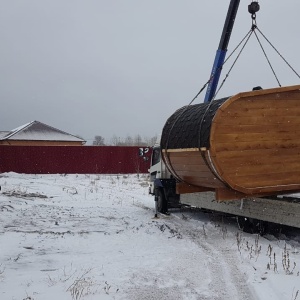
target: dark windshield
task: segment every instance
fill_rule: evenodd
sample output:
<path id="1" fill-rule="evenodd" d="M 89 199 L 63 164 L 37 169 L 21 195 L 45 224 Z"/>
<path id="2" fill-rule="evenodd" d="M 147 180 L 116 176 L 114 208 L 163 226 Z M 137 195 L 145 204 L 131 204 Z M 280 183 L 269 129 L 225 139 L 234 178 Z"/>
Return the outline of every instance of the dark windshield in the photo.
<path id="1" fill-rule="evenodd" d="M 153 150 L 152 157 L 152 164 L 151 164 L 152 166 L 160 162 L 161 152 L 159 146 L 158 148 L 154 148 Z"/>

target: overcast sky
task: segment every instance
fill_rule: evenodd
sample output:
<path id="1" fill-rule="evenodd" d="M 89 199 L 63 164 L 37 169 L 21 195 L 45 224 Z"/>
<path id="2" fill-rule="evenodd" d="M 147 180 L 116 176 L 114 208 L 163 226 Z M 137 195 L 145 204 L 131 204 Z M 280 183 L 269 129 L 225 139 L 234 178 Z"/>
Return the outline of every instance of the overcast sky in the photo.
<path id="1" fill-rule="evenodd" d="M 177 109 L 189 103 L 208 79 L 220 38 L 230 0 L 45 0 L 0 0 L 0 64 L 1 130 L 10 130 L 31 121 L 36 120 L 75 135 L 79 135 L 91 143 L 95 135 L 102 135 L 108 143 L 113 135 L 123 138 L 127 135 L 149 137 L 159 134 L 167 118 Z M 260 29 L 295 69 L 300 72 L 299 12 L 300 0 L 260 0 L 261 9 L 257 14 L 257 24 Z M 265 88 L 276 87 L 277 83 L 254 36 L 253 36 L 217 98 L 249 90 L 258 85 Z M 228 49 L 229 54 L 251 28 L 251 17 L 248 11 L 249 0 L 241 0 L 237 17 Z M 263 43 L 282 85 L 300 84 L 300 80 L 285 65 L 272 49 Z M 231 64 L 232 59 L 224 66 L 223 77 Z M 203 102 L 204 93 L 199 96 L 196 103 Z"/>

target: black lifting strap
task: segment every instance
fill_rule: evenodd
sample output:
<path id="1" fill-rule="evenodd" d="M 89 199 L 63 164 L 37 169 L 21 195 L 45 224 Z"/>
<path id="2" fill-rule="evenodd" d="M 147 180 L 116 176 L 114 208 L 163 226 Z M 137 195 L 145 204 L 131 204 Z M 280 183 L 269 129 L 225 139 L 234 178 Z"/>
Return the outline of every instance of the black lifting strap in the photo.
<path id="1" fill-rule="evenodd" d="M 279 52 L 258 28 L 256 22 L 256 13 L 259 11 L 260 7 L 257 1 L 252 1 L 252 3 L 248 6 L 248 10 L 251 15 L 252 21 L 252 25 L 250 30 L 238 45 L 224 62 L 222 66 L 224 65 L 242 43 L 244 43 L 233 63 L 215 94 L 212 100 L 214 100 L 227 79 L 229 75 L 248 42 L 253 32 L 254 33 L 258 42 L 271 69 L 276 79 L 279 86 L 281 87 L 280 83 L 273 67 L 257 35 L 256 31 L 258 31 L 271 46 L 297 76 L 300 79 L 299 75 Z M 213 101 L 211 101 L 202 117 L 200 124 L 200 128 L 199 132 L 201 132 L 202 124 L 204 122 L 207 112 L 210 108 Z M 201 143 L 201 137 L 199 134 L 199 146 Z"/>
<path id="2" fill-rule="evenodd" d="M 256 31 L 258 31 L 261 35 L 269 44 L 283 60 L 287 65 L 296 75 L 300 80 L 300 77 L 299 75 L 295 70 L 280 53 L 274 46 L 266 37 L 257 26 L 256 21 L 256 12 L 258 12 L 260 8 L 260 7 L 257 1 L 252 1 L 252 3 L 248 6 L 248 10 L 251 15 L 252 21 L 252 30 L 254 33 L 258 42 L 271 69 L 276 79 L 279 86 L 281 86 L 281 85 L 276 74 L 274 69 L 266 53 L 265 49 L 264 49 Z"/>
<path id="3" fill-rule="evenodd" d="M 275 47 L 266 37 L 257 26 L 256 19 L 256 13 L 259 11 L 260 7 L 257 1 L 252 1 L 252 3 L 248 6 L 248 10 L 251 15 L 252 21 L 252 26 L 250 32 L 246 35 L 247 39 L 239 53 L 222 82 L 220 86 L 216 92 L 213 98 L 214 99 L 215 99 L 220 90 L 223 86 L 229 75 L 237 60 L 241 54 L 247 43 L 252 34 L 253 33 L 254 33 L 257 40 L 269 65 L 276 80 L 279 86 L 281 86 L 277 75 L 263 46 L 257 34 L 258 31 L 261 35 L 269 44 L 276 52 L 287 65 L 295 74 L 300 80 L 300 76 L 295 70 L 287 61 L 283 56 Z M 223 63 L 225 64 L 231 55 L 230 55 L 226 61 Z"/>
<path id="4" fill-rule="evenodd" d="M 300 76 L 296 71 L 288 62 L 283 56 L 274 46 L 266 37 L 261 31 L 260 29 L 256 27 L 257 30 L 262 36 L 269 44 L 276 52 L 287 65 L 295 74 L 300 80 Z"/>
<path id="5" fill-rule="evenodd" d="M 274 46 L 266 37 L 257 26 L 256 21 L 256 14 L 260 8 L 258 1 L 252 1 L 248 6 L 248 10 L 251 15 L 252 21 L 252 25 L 250 30 L 244 37 L 241 41 L 234 49 L 228 57 L 220 67 L 221 69 L 241 45 L 242 46 L 238 54 L 233 63 L 215 94 L 212 100 L 214 100 L 227 79 L 229 75 L 248 42 L 253 32 L 254 33 L 265 56 L 272 71 L 276 79 L 279 86 L 281 85 L 268 57 L 258 37 L 257 33 L 258 31 L 261 35 L 269 44 L 283 60 L 288 66 L 296 75 L 300 80 L 300 76 Z M 168 147 L 169 138 L 174 126 L 177 122 L 180 117 L 186 110 L 196 99 L 202 92 L 208 84 L 210 82 L 211 78 L 210 77 L 200 90 L 187 106 L 182 108 L 182 111 L 178 115 L 174 123 L 169 132 L 166 145 L 166 150 Z M 201 132 L 202 125 L 213 101 L 210 101 L 209 106 L 208 104 L 206 110 L 201 119 L 199 132 Z M 199 140 L 199 148 L 201 144 L 201 136 L 198 136 Z"/>

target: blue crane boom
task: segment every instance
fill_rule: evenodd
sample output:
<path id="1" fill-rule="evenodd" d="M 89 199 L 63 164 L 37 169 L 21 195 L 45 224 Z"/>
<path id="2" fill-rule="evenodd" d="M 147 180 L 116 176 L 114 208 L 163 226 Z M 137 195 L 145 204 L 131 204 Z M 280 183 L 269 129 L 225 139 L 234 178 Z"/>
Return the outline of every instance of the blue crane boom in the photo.
<path id="1" fill-rule="evenodd" d="M 222 68 L 223 63 L 224 63 L 228 45 L 232 31 L 233 26 L 240 2 L 240 0 L 231 0 L 230 3 L 227 14 L 220 41 L 218 49 L 216 53 L 214 62 L 210 78 L 205 97 L 204 102 L 210 102 L 213 98 L 215 94 L 218 84 Z"/>

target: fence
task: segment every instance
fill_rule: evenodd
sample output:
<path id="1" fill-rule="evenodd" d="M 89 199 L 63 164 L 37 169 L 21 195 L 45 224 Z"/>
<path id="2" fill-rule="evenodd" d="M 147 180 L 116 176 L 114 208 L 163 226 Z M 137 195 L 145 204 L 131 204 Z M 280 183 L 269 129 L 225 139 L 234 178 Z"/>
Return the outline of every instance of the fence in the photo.
<path id="1" fill-rule="evenodd" d="M 0 173 L 7 172 L 11 172 L 33 174 L 118 174 L 147 173 L 150 166 L 151 148 L 147 147 L 129 147 L 107 146 L 0 146 Z"/>

